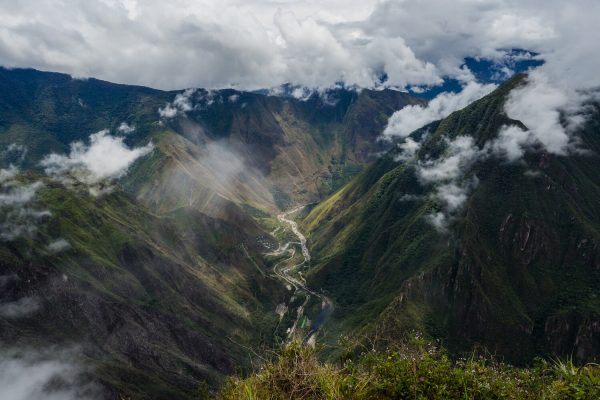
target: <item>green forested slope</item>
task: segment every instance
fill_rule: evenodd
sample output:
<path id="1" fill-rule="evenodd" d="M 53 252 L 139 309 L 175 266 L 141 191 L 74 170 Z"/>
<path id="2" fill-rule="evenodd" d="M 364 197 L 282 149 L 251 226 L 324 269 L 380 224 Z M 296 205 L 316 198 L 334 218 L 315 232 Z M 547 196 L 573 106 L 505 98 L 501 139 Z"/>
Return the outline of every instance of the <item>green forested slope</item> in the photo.
<path id="1" fill-rule="evenodd" d="M 158 111 L 184 92 L 168 92 L 32 70 L 0 69 L 0 166 L 3 174 L 18 168 L 16 178 L 0 182 L 0 232 L 18 228 L 32 231 L 0 239 L 0 306 L 23 307 L 21 315 L 0 315 L 0 340 L 4 348 L 80 348 L 78 361 L 91 367 L 90 372 L 109 392 L 109 399 L 119 395 L 151 399 L 191 398 L 204 380 L 214 387 L 226 375 L 250 366 L 255 351 L 272 346 L 277 306 L 288 294 L 282 283 L 273 278 L 265 257 L 265 243 L 276 244 L 270 232 L 275 226 L 262 227 L 256 217 L 266 219 L 290 205 L 320 198 L 355 175 L 385 145 L 373 142 L 394 110 L 420 101 L 400 92 L 335 90 L 326 98 L 316 94 L 305 100 L 229 90 L 214 91 L 198 90 L 190 100 L 191 109 L 170 119 L 161 118 Z M 107 193 L 92 197 L 85 185 L 45 176 L 40 161 L 50 153 L 65 154 L 77 140 L 88 144 L 90 135 L 104 129 L 133 148 L 153 142 L 153 151 L 135 162 Z M 9 203 L 22 194 L 32 198 L 27 204 Z M 128 133 L 117 129 L 124 122 L 135 130 Z M 34 193 L 21 193 L 19 188 L 34 188 Z"/>
<path id="2" fill-rule="evenodd" d="M 453 351 L 469 349 L 478 344 L 512 361 L 524 362 L 539 354 L 554 355 L 572 354 L 577 361 L 594 360 L 599 356 L 600 286 L 600 181 L 597 175 L 600 165 L 600 116 L 596 107 L 578 134 L 588 152 L 561 156 L 535 151 L 527 153 L 523 162 L 509 163 L 498 157 L 481 158 L 470 167 L 468 176 L 477 176 L 478 184 L 469 193 L 463 208 L 451 221 L 448 232 L 437 231 L 426 217 L 442 208 L 434 194 L 435 185 L 420 183 L 415 174 L 415 163 L 394 161 L 394 152 L 383 158 L 313 210 L 303 222 L 316 255 L 311 284 L 329 291 L 337 305 L 331 336 L 350 330 L 384 336 L 397 336 L 414 328 L 442 340 Z M 467 134 L 479 148 L 495 137 L 501 125 L 521 123 L 508 120 L 503 111 L 503 103 L 509 90 L 521 82 L 522 77 L 516 77 L 488 96 L 413 135 L 429 132 L 416 158 L 421 160 L 434 159 L 444 154 L 448 140 Z"/>

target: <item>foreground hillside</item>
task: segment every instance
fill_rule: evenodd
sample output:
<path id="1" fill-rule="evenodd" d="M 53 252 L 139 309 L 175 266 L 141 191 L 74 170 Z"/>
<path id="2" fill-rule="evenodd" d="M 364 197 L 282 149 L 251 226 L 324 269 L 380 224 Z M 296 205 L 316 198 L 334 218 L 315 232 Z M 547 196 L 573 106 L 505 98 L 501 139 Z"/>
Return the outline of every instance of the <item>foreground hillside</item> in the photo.
<path id="1" fill-rule="evenodd" d="M 230 400 L 271 399 L 375 400 L 384 399 L 428 399 L 432 400 L 461 399 L 485 400 L 490 399 L 536 399 L 558 400 L 563 399 L 594 399 L 600 397 L 600 368 L 596 363 L 578 367 L 569 361 L 546 362 L 540 359 L 533 368 L 522 369 L 473 355 L 466 359 L 451 360 L 444 351 L 414 336 L 410 341 L 384 351 L 369 350 L 356 357 L 344 356 L 338 365 L 319 362 L 314 350 L 294 344 L 282 349 L 277 359 L 269 362 L 258 372 L 246 378 L 231 378 L 217 398 Z"/>
<path id="2" fill-rule="evenodd" d="M 314 270 L 308 281 L 313 285 L 324 288 L 338 305 L 330 330 L 332 339 L 343 332 L 387 338 L 396 338 L 413 329 L 439 339 L 454 353 L 480 345 L 512 362 L 530 362 L 535 355 L 572 355 L 577 362 L 598 360 L 600 356 L 600 201 L 600 157 L 600 108 L 590 104 L 586 122 L 577 132 L 579 150 L 567 155 L 557 155 L 533 146 L 517 161 L 508 160 L 505 153 L 494 153 L 499 132 L 504 126 L 527 129 L 521 122 L 508 120 L 504 112 L 504 105 L 509 92 L 523 84 L 525 77 L 517 76 L 484 98 L 442 120 L 413 133 L 412 140 L 422 142 L 413 157 L 399 150 L 388 154 L 328 199 L 316 206 L 304 221 L 304 227 L 315 256 Z"/>

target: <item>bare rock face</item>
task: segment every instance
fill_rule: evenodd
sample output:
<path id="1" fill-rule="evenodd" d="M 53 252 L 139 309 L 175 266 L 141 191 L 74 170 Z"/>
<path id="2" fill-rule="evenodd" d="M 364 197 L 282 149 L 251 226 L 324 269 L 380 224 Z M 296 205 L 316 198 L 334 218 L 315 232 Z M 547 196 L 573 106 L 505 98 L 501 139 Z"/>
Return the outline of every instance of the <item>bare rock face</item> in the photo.
<path id="1" fill-rule="evenodd" d="M 582 363 L 592 361 L 598 361 L 600 358 L 600 319 L 585 318 L 575 314 L 554 316 L 547 319 L 544 328 L 545 337 L 550 348 L 553 354 L 560 355 L 571 354 L 575 362 Z"/>
<path id="2" fill-rule="evenodd" d="M 234 356 L 211 338 L 205 329 L 190 329 L 185 320 L 159 307 L 141 304 L 108 296 L 70 274 L 57 273 L 54 269 L 32 263 L 25 268 L 7 263 L 0 263 L 0 275 L 14 277 L 11 283 L 6 284 L 2 293 L 2 305 L 12 304 L 23 298 L 35 298 L 36 307 L 28 310 L 22 307 L 18 316 L 15 310 L 11 315 L 0 316 L 0 340 L 4 347 L 45 348 L 52 345 L 61 348 L 78 347 L 81 356 L 89 360 L 87 366 L 93 374 L 95 382 L 106 389 L 108 393 L 123 393 L 121 383 L 127 376 L 142 380 L 145 373 L 154 376 L 154 380 L 168 386 L 177 387 L 182 396 L 193 393 L 199 380 L 214 380 L 211 370 L 221 374 L 231 374 L 234 370 Z M 211 323 L 200 314 L 191 310 L 186 319 L 207 327 Z M 187 275 L 176 279 L 193 279 Z M 134 297 L 139 293 L 130 290 L 130 294 Z M 200 291 L 207 290 L 198 285 Z M 157 391 L 156 396 L 161 397 L 161 393 Z"/>

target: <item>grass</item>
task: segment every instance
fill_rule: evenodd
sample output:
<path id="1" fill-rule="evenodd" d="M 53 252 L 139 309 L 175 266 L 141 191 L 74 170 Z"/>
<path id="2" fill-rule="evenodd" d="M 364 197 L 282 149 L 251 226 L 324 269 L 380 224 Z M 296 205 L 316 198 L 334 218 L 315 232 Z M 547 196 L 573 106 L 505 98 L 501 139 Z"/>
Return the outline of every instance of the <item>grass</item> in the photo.
<path id="1" fill-rule="evenodd" d="M 596 364 L 577 366 L 570 360 L 547 361 L 539 359 L 531 368 L 518 368 L 483 357 L 473 355 L 466 359 L 452 360 L 444 350 L 414 335 L 402 344 L 383 350 L 369 350 L 355 357 L 351 351 L 341 358 L 338 365 L 320 362 L 315 349 L 295 343 L 283 347 L 275 359 L 264 364 L 260 370 L 245 378 L 237 377 L 228 379 L 218 397 L 223 400 L 296 399 L 354 399 L 358 400 L 393 399 L 543 399 L 547 400 L 564 399 L 600 399 L 600 366 Z"/>

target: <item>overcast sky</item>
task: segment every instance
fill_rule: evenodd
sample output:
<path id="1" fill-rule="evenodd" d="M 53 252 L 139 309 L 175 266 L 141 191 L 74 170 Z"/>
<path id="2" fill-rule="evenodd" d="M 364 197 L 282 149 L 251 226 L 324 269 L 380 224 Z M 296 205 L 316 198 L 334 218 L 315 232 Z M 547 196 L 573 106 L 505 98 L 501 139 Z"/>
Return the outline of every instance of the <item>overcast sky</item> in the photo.
<path id="1" fill-rule="evenodd" d="M 458 69 L 465 56 L 500 57 L 499 49 L 524 48 L 540 52 L 548 63 L 543 67 L 550 78 L 581 87 L 598 85 L 600 76 L 597 72 L 600 7 L 599 0 L 395 0 L 391 1 L 359 0 L 1 0 L 0 5 L 0 64 L 11 67 L 29 67 L 64 72 L 83 77 L 91 76 L 117 82 L 138 84 L 167 89 L 194 87 L 218 88 L 234 86 L 243 89 L 270 87 L 286 82 L 315 87 L 328 86 L 339 80 L 365 87 L 373 86 L 383 72 L 387 73 L 390 85 L 436 84 L 445 74 L 467 80 L 471 77 Z"/>

